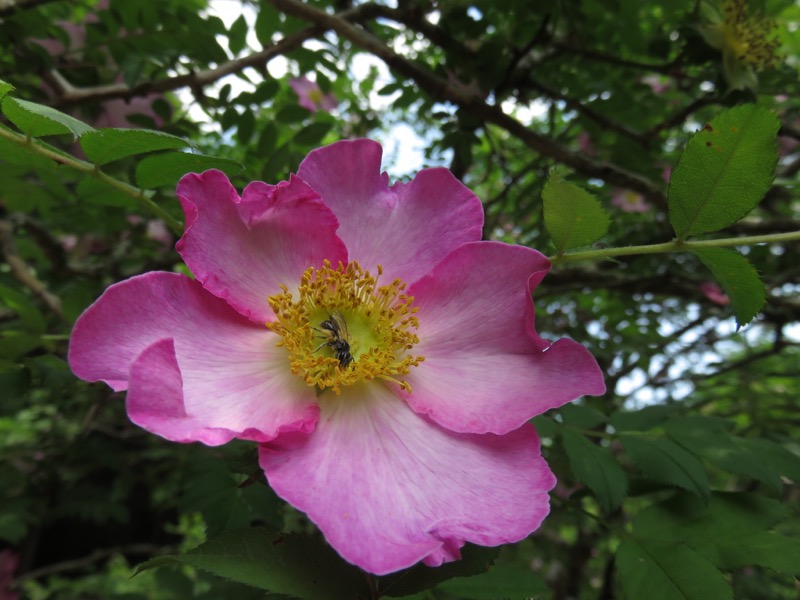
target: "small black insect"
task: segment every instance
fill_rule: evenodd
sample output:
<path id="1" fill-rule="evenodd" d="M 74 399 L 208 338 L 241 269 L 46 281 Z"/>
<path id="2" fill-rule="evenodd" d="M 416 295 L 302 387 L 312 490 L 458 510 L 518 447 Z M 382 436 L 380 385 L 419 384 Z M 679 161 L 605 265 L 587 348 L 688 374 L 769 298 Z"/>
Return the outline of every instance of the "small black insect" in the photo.
<path id="1" fill-rule="evenodd" d="M 324 347 L 329 347 L 333 350 L 335 358 L 338 359 L 340 367 L 344 368 L 353 362 L 349 341 L 349 335 L 345 319 L 339 311 L 332 311 L 328 319 L 321 322 L 319 331 L 325 334 L 328 339 L 314 350 L 314 353 Z"/>

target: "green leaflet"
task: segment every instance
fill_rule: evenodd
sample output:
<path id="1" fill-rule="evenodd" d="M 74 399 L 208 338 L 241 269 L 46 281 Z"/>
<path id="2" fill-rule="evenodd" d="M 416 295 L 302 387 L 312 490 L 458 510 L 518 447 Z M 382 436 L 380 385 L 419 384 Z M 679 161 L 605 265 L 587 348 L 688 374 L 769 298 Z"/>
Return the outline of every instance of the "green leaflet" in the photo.
<path id="1" fill-rule="evenodd" d="M 32 137 L 38 137 L 50 135 L 71 134 L 76 138 L 84 134 L 94 130 L 92 127 L 70 116 L 50 107 L 35 103 L 10 97 L 5 97 L 2 102 L 2 110 L 6 117 L 25 134 Z"/>
<path id="2" fill-rule="evenodd" d="M 645 598 L 653 600 L 732 600 L 733 596 L 732 590 L 722 574 L 712 564 L 690 548 L 680 543 L 666 544 L 627 539 L 621 543 L 617 551 L 616 558 L 619 579 L 627 599 L 638 600 Z"/>
<path id="3" fill-rule="evenodd" d="M 621 435 L 620 438 L 626 451 L 642 472 L 646 476 L 652 480 L 684 488 L 701 497 L 706 498 L 709 493 L 709 484 L 706 472 L 702 462 L 693 455 L 670 440 L 645 438 L 631 435 Z"/>
<path id="4" fill-rule="evenodd" d="M 557 170 L 553 170 L 542 192 L 545 225 L 558 252 L 562 253 L 569 249 L 591 244 L 607 233 L 609 225 L 609 217 L 595 197 L 577 186 L 564 180 Z"/>
<path id="5" fill-rule="evenodd" d="M 258 528 L 227 532 L 184 554 L 155 558 L 139 566 L 138 572 L 165 565 L 178 564 L 191 566 L 237 582 L 246 584 L 257 588 L 306 600 L 325 598 L 332 600 L 350 600 L 360 596 L 367 597 L 366 582 L 358 569 L 345 563 L 323 540 L 295 534 L 281 533 Z"/>
<path id="6" fill-rule="evenodd" d="M 562 432 L 562 440 L 573 472 L 578 480 L 588 486 L 594 493 L 604 511 L 609 512 L 621 504 L 627 492 L 627 479 L 624 471 L 609 450 L 591 442 L 585 436 L 565 428 Z"/>
<path id="7" fill-rule="evenodd" d="M 190 172 L 201 172 L 205 170 L 215 168 L 223 171 L 230 176 L 242 170 L 243 166 L 232 160 L 196 154 L 173 152 L 144 157 L 138 164 L 136 170 L 136 179 L 138 186 L 144 189 L 175 185 L 182 176 Z"/>
<path id="8" fill-rule="evenodd" d="M 735 250 L 720 248 L 708 248 L 693 251 L 713 274 L 731 300 L 731 305 L 739 326 L 745 325 L 755 317 L 766 301 L 766 291 L 757 273 L 749 261 Z"/>
<path id="9" fill-rule="evenodd" d="M 682 240 L 691 235 L 716 231 L 735 223 L 753 209 L 763 197 L 772 182 L 778 157 L 776 135 L 779 125 L 778 118 L 765 108 L 750 104 L 735 107 L 721 113 L 689 140 L 670 180 L 668 199 L 670 221 L 678 237 Z"/>
<path id="10" fill-rule="evenodd" d="M 152 130 L 126 129 L 114 129 L 110 128 L 91 131 L 80 138 L 80 146 L 90 161 L 100 166 L 125 157 L 159 150 L 174 149 L 185 147 L 189 145 L 187 141 L 178 137 Z"/>

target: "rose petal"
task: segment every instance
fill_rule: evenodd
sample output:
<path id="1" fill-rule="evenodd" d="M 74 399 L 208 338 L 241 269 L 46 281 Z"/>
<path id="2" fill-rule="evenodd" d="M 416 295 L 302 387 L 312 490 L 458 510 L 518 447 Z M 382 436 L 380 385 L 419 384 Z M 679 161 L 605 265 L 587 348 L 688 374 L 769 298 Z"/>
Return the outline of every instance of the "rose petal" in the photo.
<path id="1" fill-rule="evenodd" d="M 537 435 L 530 424 L 503 436 L 458 434 L 446 431 L 411 410 L 382 384 L 373 384 L 347 390 L 339 397 L 329 395 L 321 397 L 322 413 L 316 430 L 310 437 L 286 436 L 261 446 L 260 462 L 273 489 L 317 524 L 330 544 L 347 560 L 372 573 L 383 574 L 403 569 L 421 560 L 432 566 L 459 558 L 459 548 L 467 541 L 489 546 L 518 541 L 536 529 L 549 511 L 548 493 L 556 481 L 540 454 Z"/>
<path id="2" fill-rule="evenodd" d="M 133 389 L 133 365 L 138 360 L 135 374 L 153 380 L 146 385 L 139 381 L 134 405 L 144 410 L 163 402 L 165 414 L 175 414 L 175 374 L 170 372 L 168 364 L 159 369 L 151 356 L 163 356 L 165 350 L 160 346 L 143 355 L 153 344 L 173 339 L 175 360 L 182 380 L 183 410 L 205 428 L 231 430 L 239 438 L 267 441 L 286 431 L 312 431 L 318 415 L 314 391 L 290 373 L 287 352 L 274 346 L 278 338 L 263 326 L 255 325 L 236 312 L 222 300 L 205 291 L 198 282 L 177 274 L 154 272 L 130 279 L 112 286 L 79 318 L 72 333 L 69 354 L 70 366 L 76 375 L 88 381 L 104 381 L 116 390 Z M 163 396 L 146 399 L 142 392 L 154 393 L 163 382 L 165 389 Z M 169 438 L 166 430 L 152 430 Z"/>
<path id="3" fill-rule="evenodd" d="M 186 215 L 186 231 L 176 247 L 194 274 L 207 290 L 226 301 L 242 314 L 255 321 L 262 323 L 273 319 L 273 313 L 267 303 L 267 297 L 280 291 L 281 283 L 291 288 L 298 283 L 303 272 L 310 266 L 321 267 L 325 258 L 335 265 L 340 261 L 347 262 L 347 250 L 336 235 L 337 219 L 321 201 L 316 193 L 296 177 L 275 186 L 255 181 L 246 187 L 241 198 L 222 172 L 211 170 L 201 174 L 188 174 L 180 180 L 177 191 Z"/>
<path id="4" fill-rule="evenodd" d="M 410 283 L 427 273 L 452 250 L 464 242 L 480 240 L 482 233 L 483 214 L 480 200 L 445 168 L 424 169 L 409 183 L 396 183 L 390 189 L 387 175 L 380 171 L 382 149 L 379 144 L 370 140 L 341 141 L 311 152 L 298 168 L 298 176 L 318 192 L 340 221 L 339 236 L 347 246 L 350 259 L 359 261 L 362 267 L 372 269 L 378 264 L 383 266 L 386 279 L 399 278 Z"/>
<path id="5" fill-rule="evenodd" d="M 212 446 L 224 444 L 236 437 L 236 433 L 225 429 L 208 428 L 197 418 L 187 414 L 184 407 L 182 378 L 175 354 L 173 339 L 165 339 L 156 342 L 143 351 L 131 366 L 130 385 L 126 398 L 126 404 L 128 415 L 132 422 L 147 430 L 172 441 L 181 442 L 199 441 Z"/>
<path id="6" fill-rule="evenodd" d="M 412 285 L 407 293 L 413 297 L 420 325 L 417 333 L 421 341 L 413 349 L 413 354 L 425 356 L 425 360 L 405 377 L 413 392 L 398 391 L 415 411 L 425 414 L 444 427 L 459 432 L 502 434 L 517 428 L 534 416 L 586 394 L 602 394 L 605 389 L 602 373 L 589 351 L 572 340 L 562 339 L 550 346 L 535 333 L 532 292 L 550 268 L 550 263 L 543 255 L 531 249 L 494 242 L 478 242 L 464 245 L 452 253 L 426 277 Z"/>

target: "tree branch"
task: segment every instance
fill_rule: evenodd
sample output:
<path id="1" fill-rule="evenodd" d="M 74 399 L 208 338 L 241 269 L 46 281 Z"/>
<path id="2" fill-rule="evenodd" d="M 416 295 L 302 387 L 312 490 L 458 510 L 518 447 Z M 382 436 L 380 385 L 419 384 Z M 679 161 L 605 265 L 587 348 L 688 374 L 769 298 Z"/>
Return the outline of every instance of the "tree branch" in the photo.
<path id="1" fill-rule="evenodd" d="M 320 34 L 325 31 L 318 27 L 312 27 L 291 35 L 263 50 L 244 57 L 226 62 L 217 67 L 153 81 L 143 82 L 134 86 L 129 86 L 123 82 L 83 88 L 73 86 L 58 70 L 52 70 L 44 76 L 45 80 L 61 96 L 52 105 L 59 108 L 90 101 L 97 101 L 120 98 L 129 98 L 174 90 L 186 87 L 195 89 L 204 87 L 228 75 L 240 72 L 249 67 L 265 68 L 272 59 L 298 47 L 307 40 Z"/>
<path id="2" fill-rule="evenodd" d="M 16 12 L 31 9 L 43 5 L 55 2 L 60 0 L 0 0 L 0 18 L 12 15 Z"/>
<path id="3" fill-rule="evenodd" d="M 458 105 L 482 120 L 499 126 L 518 138 L 533 150 L 568 166 L 586 176 L 601 179 L 614 185 L 627 188 L 637 192 L 659 205 L 665 205 L 666 201 L 663 192 L 645 178 L 624 170 L 613 164 L 595 160 L 561 146 L 544 136 L 530 129 L 512 117 L 506 114 L 497 106 L 487 104 L 479 94 L 471 91 L 464 86 L 455 86 L 438 77 L 426 68 L 399 55 L 380 40 L 337 15 L 333 15 L 319 10 L 310 5 L 294 0 L 270 0 L 274 6 L 288 14 L 314 23 L 318 26 L 332 30 L 364 50 L 382 59 L 387 65 L 398 73 L 415 81 L 419 87 L 434 99 L 451 102 Z"/>

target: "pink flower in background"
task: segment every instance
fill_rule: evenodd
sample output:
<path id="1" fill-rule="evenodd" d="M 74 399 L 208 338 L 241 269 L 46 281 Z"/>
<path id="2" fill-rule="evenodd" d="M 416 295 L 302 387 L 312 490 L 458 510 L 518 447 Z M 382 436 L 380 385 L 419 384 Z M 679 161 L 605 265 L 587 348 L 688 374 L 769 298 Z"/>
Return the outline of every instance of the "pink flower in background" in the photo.
<path id="1" fill-rule="evenodd" d="M 642 78 L 640 82 L 650 87 L 654 94 L 660 95 L 670 89 L 670 78 L 658 75 L 651 75 Z"/>
<path id="2" fill-rule="evenodd" d="M 164 98 L 163 94 L 154 93 L 141 97 L 134 97 L 127 99 L 111 99 L 100 103 L 102 110 L 91 122 L 95 128 L 129 128 L 136 125 L 127 118 L 133 115 L 142 115 L 153 120 L 156 127 L 163 127 L 164 119 L 152 109 L 154 101 Z M 82 53 L 86 50 L 87 26 L 98 23 L 101 18 L 97 15 L 109 9 L 109 0 L 100 0 L 94 7 L 95 13 L 87 13 L 79 24 L 61 20 L 56 21 L 56 25 L 66 33 L 70 41 L 67 47 L 57 38 L 31 40 L 42 47 L 58 62 L 69 62 L 81 59 Z M 108 54 L 106 68 L 119 70 L 112 57 Z M 125 79 L 121 73 L 115 79 L 115 83 L 123 83 Z M 124 30 L 119 35 L 125 36 Z"/>
<path id="3" fill-rule="evenodd" d="M 710 301 L 722 306 L 730 305 L 730 299 L 716 283 L 710 282 L 703 282 L 698 285 L 700 290 Z"/>
<path id="4" fill-rule="evenodd" d="M 536 530 L 549 511 L 548 493 L 557 482 L 541 455 L 531 418 L 583 395 L 604 392 L 603 374 L 588 350 L 570 339 L 548 342 L 535 333 L 532 293 L 551 267 L 542 253 L 523 247 L 481 240 L 483 215 L 480 200 L 443 168 L 424 169 L 411 182 L 390 184 L 380 169 L 382 148 L 371 140 L 343 141 L 312 152 L 288 181 L 273 185 L 253 181 L 240 195 L 219 170 L 184 176 L 177 189 L 188 223 L 177 248 L 197 279 L 166 272 L 151 272 L 111 286 L 76 322 L 69 349 L 70 366 L 79 377 L 127 391 L 126 407 L 132 422 L 168 440 L 218 445 L 237 438 L 260 443 L 260 463 L 273 490 L 315 522 L 329 542 L 348 561 L 379 575 L 421 562 L 433 566 L 458 559 L 464 542 L 491 546 L 518 541 Z"/>
<path id="5" fill-rule="evenodd" d="M 800 145 L 800 141 L 792 137 L 786 136 L 779 136 L 778 139 L 779 154 L 781 158 L 785 158 L 785 157 L 795 153 Z"/>
<path id="6" fill-rule="evenodd" d="M 651 210 L 652 206 L 646 201 L 642 195 L 632 191 L 623 189 L 617 189 L 612 196 L 611 204 L 625 212 L 629 212 L 642 213 Z"/>
<path id="7" fill-rule="evenodd" d="M 0 600 L 17 600 L 19 594 L 11 589 L 14 581 L 14 573 L 18 567 L 19 558 L 17 554 L 11 550 L 8 549 L 0 551 Z"/>
<path id="8" fill-rule="evenodd" d="M 579 150 L 585 154 L 592 156 L 596 155 L 596 151 L 593 145 L 590 135 L 584 131 L 581 131 L 578 135 L 578 142 Z"/>
<path id="9" fill-rule="evenodd" d="M 298 96 L 300 105 L 312 112 L 322 111 L 329 112 L 338 105 L 336 98 L 331 94 L 324 94 L 317 83 L 304 76 L 298 78 L 294 78 L 290 80 L 289 84 Z"/>

